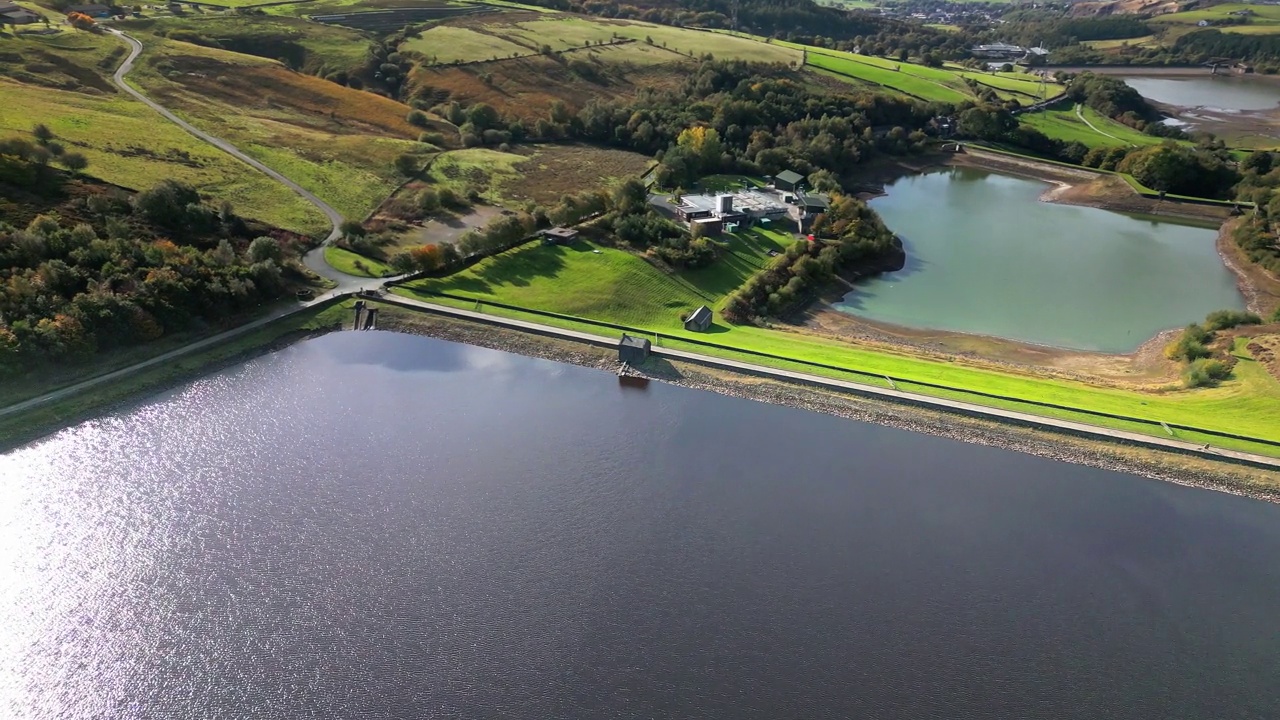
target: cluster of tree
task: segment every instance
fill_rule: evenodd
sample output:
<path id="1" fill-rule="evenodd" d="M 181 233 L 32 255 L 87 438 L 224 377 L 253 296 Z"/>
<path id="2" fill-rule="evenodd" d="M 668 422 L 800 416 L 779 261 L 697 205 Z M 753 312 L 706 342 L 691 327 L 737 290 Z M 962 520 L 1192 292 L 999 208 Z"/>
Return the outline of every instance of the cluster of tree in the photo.
<path id="1" fill-rule="evenodd" d="M 876 214 L 863 203 L 851 197 L 837 195 L 832 198 L 831 208 L 816 219 L 813 225 L 814 242 L 796 242 L 727 298 L 723 313 L 724 318 L 735 323 L 749 322 L 758 317 L 782 315 L 810 297 L 838 274 L 862 274 L 892 267 L 900 267 L 903 257 L 901 245 Z"/>
<path id="2" fill-rule="evenodd" d="M 1160 145 L 1131 149 L 1113 169 L 1128 173 L 1147 187 L 1164 192 L 1201 197 L 1227 199 L 1232 196 L 1232 189 L 1241 178 L 1225 149 L 1211 150 L 1203 148 L 1193 148 L 1167 141 Z"/>
<path id="3" fill-rule="evenodd" d="M 1087 106 L 1108 117 L 1140 130 L 1147 130 L 1149 124 L 1159 127 L 1166 127 L 1155 122 L 1160 118 L 1160 113 L 1139 93 L 1121 79 L 1112 76 L 1100 75 L 1086 72 L 1071 79 L 1067 87 L 1066 94 L 1073 101 Z M 1154 134 L 1161 131 L 1152 128 Z"/>
<path id="4" fill-rule="evenodd" d="M 1024 45 L 1039 45 L 1055 48 L 1080 42 L 1138 38 L 1152 35 L 1152 30 L 1145 17 L 1125 14 L 1101 16 L 1070 16 L 1059 10 L 1039 8 L 1035 9 L 1016 9 L 1002 15 L 999 26 L 980 33 L 976 38 L 979 42 L 1005 41 Z"/>
<path id="5" fill-rule="evenodd" d="M 432 272 L 457 266 L 461 259 L 461 254 L 455 245 L 448 243 L 441 244 L 427 244 L 393 255 L 390 260 L 391 265 L 398 273 L 427 272 Z"/>
<path id="6" fill-rule="evenodd" d="M 92 222 L 65 222 L 42 214 L 20 229 L 0 222 L 0 375 L 16 375 L 45 363 L 81 360 L 103 350 L 154 340 L 166 334 L 218 321 L 283 295 L 288 289 L 284 267 L 288 246 L 272 236 L 246 237 L 247 224 L 224 208 L 222 212 L 187 202 L 196 191 L 168 180 L 156 188 L 133 197 L 96 194 L 85 199 L 81 213 Z M 5 155 L 3 165 L 21 161 Z M 172 228 L 184 218 L 194 223 Z"/>
<path id="7" fill-rule="evenodd" d="M 79 173 L 88 167 L 88 161 L 82 153 L 67 150 L 45 124 L 35 124 L 32 134 L 35 142 L 19 137 L 0 139 L 0 181 L 19 186 L 27 185 L 36 186 L 57 178 L 49 169 L 50 163 L 56 162 L 72 173 Z"/>
<path id="8" fill-rule="evenodd" d="M 1280 152 L 1254 152 L 1242 163 L 1243 177 L 1238 188 L 1239 196 L 1255 203 L 1255 210 L 1250 217 L 1244 219 L 1236 229 L 1234 239 L 1250 261 L 1256 263 L 1274 273 L 1280 274 Z M 1278 311 L 1276 320 L 1280 320 L 1280 311 Z"/>
<path id="9" fill-rule="evenodd" d="M 1171 53 L 1187 62 L 1199 63 L 1218 58 L 1229 58 L 1273 65 L 1280 64 L 1280 35 L 1270 34 L 1225 33 L 1217 30 L 1209 29 L 1183 35 L 1174 42 Z"/>
<path id="10" fill-rule="evenodd" d="M 579 114 L 557 118 L 555 108 L 545 124 L 562 136 L 627 148 L 646 154 L 660 154 L 660 181 L 667 187 L 687 184 L 700 173 L 737 171 L 752 174 L 774 174 L 788 167 L 804 174 L 823 168 L 839 173 L 876 152 L 908 148 L 906 128 L 923 128 L 937 115 L 951 108 L 868 92 L 832 93 L 816 89 L 787 68 L 731 61 L 708 60 L 701 62 L 678 89 L 643 91 L 632 99 L 588 103 Z M 890 137 L 893 127 L 903 129 Z"/>
<path id="11" fill-rule="evenodd" d="M 1182 333 L 1165 348 L 1165 355 L 1170 359 L 1184 363 L 1182 378 L 1185 386 L 1191 388 L 1216 384 L 1230 375 L 1235 359 L 1224 349 L 1216 352 L 1210 347 L 1217 332 L 1243 325 L 1258 325 L 1263 320 L 1254 313 L 1236 310 L 1221 310 L 1210 313 L 1203 323 L 1194 323 L 1186 327 Z"/>

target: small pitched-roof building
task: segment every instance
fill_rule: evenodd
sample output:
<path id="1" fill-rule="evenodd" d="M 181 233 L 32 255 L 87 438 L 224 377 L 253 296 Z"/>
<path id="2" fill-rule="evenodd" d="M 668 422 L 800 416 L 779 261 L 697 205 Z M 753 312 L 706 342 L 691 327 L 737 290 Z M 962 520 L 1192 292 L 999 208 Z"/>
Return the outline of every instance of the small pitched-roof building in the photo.
<path id="1" fill-rule="evenodd" d="M 543 231 L 542 235 L 544 243 L 549 244 L 567 245 L 572 243 L 577 237 L 579 233 L 575 229 L 563 227 L 555 227 Z"/>
<path id="2" fill-rule="evenodd" d="M 807 213 L 816 214 L 824 212 L 830 209 L 830 201 L 828 197 L 822 194 L 816 193 L 799 193 L 797 200 L 797 205 L 801 206 Z"/>
<path id="3" fill-rule="evenodd" d="M 713 316 L 711 310 L 704 305 L 699 307 L 688 316 L 684 322 L 684 329 L 695 332 L 705 332 L 711 325 Z"/>
<path id="4" fill-rule="evenodd" d="M 775 187 L 780 190 L 791 191 L 795 191 L 799 185 L 804 181 L 804 177 L 798 173 L 790 170 L 786 170 L 777 174 L 774 178 Z"/>
<path id="5" fill-rule="evenodd" d="M 645 338 L 631 336 L 624 333 L 618 346 L 619 354 L 619 361 L 634 366 L 642 365 L 648 359 L 651 349 L 651 342 Z"/>

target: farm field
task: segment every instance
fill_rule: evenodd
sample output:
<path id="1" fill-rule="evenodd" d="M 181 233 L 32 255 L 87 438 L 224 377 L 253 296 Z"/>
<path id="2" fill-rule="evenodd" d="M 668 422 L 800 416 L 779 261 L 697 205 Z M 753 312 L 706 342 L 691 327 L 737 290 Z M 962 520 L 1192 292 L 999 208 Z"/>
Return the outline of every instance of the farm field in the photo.
<path id="1" fill-rule="evenodd" d="M 420 130 L 405 121 L 409 107 L 386 98 L 353 90 L 309 75 L 290 71 L 277 63 L 254 57 L 152 37 L 147 41 L 142 63 L 130 78 L 158 102 L 185 116 L 189 121 L 226 140 L 317 194 L 348 218 L 363 218 L 405 179 L 396 172 L 394 162 L 398 154 L 416 155 L 421 165 L 440 148 L 414 141 Z"/>
<path id="2" fill-rule="evenodd" d="M 1244 19 L 1231 13 L 1244 12 L 1251 13 L 1247 18 L 1250 23 L 1265 24 L 1280 24 L 1280 5 L 1271 5 L 1236 3 L 1225 3 L 1207 8 L 1156 16 L 1151 22 L 1159 23 L 1195 25 L 1202 20 L 1211 22 Z M 1227 30 L 1226 26 L 1218 29 Z"/>
<path id="3" fill-rule="evenodd" d="M 1102 115 L 1087 107 L 1081 109 L 1082 114 L 1097 130 L 1091 127 L 1078 117 L 1075 108 L 1048 110 L 1020 115 L 1020 122 L 1036 129 L 1049 137 L 1067 142 L 1078 141 L 1089 147 L 1112 147 L 1138 145 L 1154 145 L 1162 143 L 1164 139 L 1142 133 Z"/>
<path id="4" fill-rule="evenodd" d="M 266 16 L 191 15 L 179 17 L 132 19 L 120 23 L 120 27 L 129 32 L 143 32 L 156 37 L 172 36 L 177 39 L 274 61 L 283 60 L 292 68 L 315 74 L 358 67 L 365 62 L 370 44 L 369 38 L 359 32 L 345 28 L 311 22 L 299 18 Z"/>
<path id="5" fill-rule="evenodd" d="M 499 302 L 572 316 L 564 318 L 549 318 L 484 305 L 485 312 L 609 335 L 618 331 L 591 325 L 590 320 L 626 325 L 637 330 L 661 333 L 660 345 L 761 362 L 760 358 L 735 355 L 734 348 L 906 379 L 910 383 L 939 383 L 958 389 L 946 391 L 915 386 L 912 390 L 1139 431 L 1162 433 L 1158 426 L 1121 420 L 1106 421 L 1074 411 L 1027 407 L 1024 403 L 971 397 L 965 391 L 982 392 L 1096 412 L 1106 412 L 1280 441 L 1280 424 L 1274 423 L 1273 410 L 1280 397 L 1280 384 L 1238 347 L 1235 377 L 1216 388 L 1149 393 L 999 371 L 966 362 L 935 360 L 842 342 L 806 333 L 729 325 L 718 318 L 709 333 L 689 333 L 680 327 L 678 315 L 704 303 L 714 308 L 771 246 L 782 246 L 790 237 L 782 234 L 728 241 L 743 252 L 739 263 L 722 261 L 701 273 L 665 273 L 635 254 L 585 243 L 566 248 L 531 245 L 495 256 L 450 277 L 416 282 L 395 291 L 432 302 L 475 308 L 475 300 Z M 1277 449 L 1209 437 L 1214 444 L 1277 454 Z M 767 364 L 840 377 L 843 373 L 769 360 Z M 719 349 L 681 344 L 681 337 L 721 344 Z M 438 297 L 440 291 L 469 299 L 456 301 Z M 1179 431 L 1179 438 L 1197 438 L 1195 433 Z"/>
<path id="6" fill-rule="evenodd" d="M 558 100 L 575 111 L 593 99 L 619 99 L 628 97 L 644 88 L 676 88 L 684 80 L 683 65 L 688 59 L 671 51 L 638 43 L 610 45 L 575 51 L 571 57 L 590 63 L 594 76 L 584 77 L 558 58 L 531 55 L 499 62 L 457 66 L 435 65 L 417 67 L 408 78 L 408 88 L 421 97 L 432 98 L 432 102 L 456 100 L 464 105 L 484 101 L 504 114 L 532 121 L 547 118 L 551 106 Z"/>
<path id="7" fill-rule="evenodd" d="M 40 85 L 67 90 L 111 94 L 116 91 L 107 78 L 126 53 L 123 43 L 112 37 L 68 28 L 54 35 L 37 35 L 30 32 L 20 32 L 0 41 L 0 75 L 31 85 Z"/>
<path id="8" fill-rule="evenodd" d="M 1098 50 L 1112 50 L 1124 47 L 1128 47 L 1139 48 L 1159 45 L 1159 39 L 1152 35 L 1136 38 L 1106 40 L 1084 41 L 1081 44 L 1087 47 Z"/>
<path id="9" fill-rule="evenodd" d="M 930 68 L 918 64 L 818 48 L 807 48 L 806 65 L 833 73 L 842 77 L 876 84 L 902 92 L 924 100 L 957 103 L 974 98 L 974 90 L 964 81 L 969 80 L 992 89 L 1003 99 L 1015 99 L 1028 104 L 1040 98 L 1041 90 L 1039 81 L 1019 73 L 986 73 L 962 69 L 957 66 L 946 68 Z M 1057 85 L 1049 84 L 1044 91 L 1050 95 L 1055 94 Z M 777 41 L 777 44 L 793 48 L 806 47 Z"/>
<path id="10" fill-rule="evenodd" d="M 394 269 L 382 262 L 353 252 L 344 248 L 329 245 L 324 248 L 324 258 L 326 263 L 340 272 L 357 277 L 382 278 L 395 275 Z"/>
<path id="11" fill-rule="evenodd" d="M 640 177 L 654 162 L 646 156 L 628 151 L 585 145 L 542 145 L 523 149 L 518 154 L 477 147 L 440 154 L 432 163 L 427 173 L 428 179 L 438 187 L 447 187 L 463 196 L 474 190 L 486 203 L 514 208 L 529 202 L 545 205 L 553 204 L 565 195 L 591 189 L 606 189 L 630 177 Z"/>
<path id="12" fill-rule="evenodd" d="M 34 118 L 47 125 L 64 144 L 84 154 L 90 163 L 85 173 L 107 182 L 137 190 L 149 188 L 168 178 L 190 183 L 211 199 L 230 201 L 239 214 L 304 234 L 320 233 L 329 227 L 322 215 L 312 206 L 281 185 L 189 135 L 157 115 L 153 110 L 120 94 L 108 96 L 84 94 L 22 84 L 0 78 L 0 127 L 5 135 L 30 132 Z"/>
<path id="13" fill-rule="evenodd" d="M 801 55 L 795 50 L 738 36 L 632 21 L 593 18 L 557 13 L 530 14 L 512 12 L 461 18 L 430 28 L 405 44 L 405 48 L 436 59 L 437 63 L 484 61 L 537 53 L 544 44 L 556 52 L 624 39 L 645 43 L 651 39 L 653 47 L 672 51 L 671 61 L 679 60 L 677 55 L 698 56 L 709 53 L 718 58 L 787 63 L 798 63 Z"/>

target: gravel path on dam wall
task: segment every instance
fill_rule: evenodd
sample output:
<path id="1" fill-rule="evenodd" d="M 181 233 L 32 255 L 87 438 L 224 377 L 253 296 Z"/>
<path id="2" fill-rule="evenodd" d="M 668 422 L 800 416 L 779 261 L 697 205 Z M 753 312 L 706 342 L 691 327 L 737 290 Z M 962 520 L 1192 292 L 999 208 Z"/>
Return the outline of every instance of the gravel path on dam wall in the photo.
<path id="1" fill-rule="evenodd" d="M 1174 453 L 994 422 L 970 417 L 705 368 L 695 364 L 655 358 L 638 370 L 631 370 L 628 382 L 644 379 L 795 408 L 1026 453 L 1032 455 L 1280 503 L 1280 473 Z M 415 334 L 617 373 L 620 368 L 615 349 L 601 348 L 423 313 L 383 306 L 379 322 L 380 329 Z"/>

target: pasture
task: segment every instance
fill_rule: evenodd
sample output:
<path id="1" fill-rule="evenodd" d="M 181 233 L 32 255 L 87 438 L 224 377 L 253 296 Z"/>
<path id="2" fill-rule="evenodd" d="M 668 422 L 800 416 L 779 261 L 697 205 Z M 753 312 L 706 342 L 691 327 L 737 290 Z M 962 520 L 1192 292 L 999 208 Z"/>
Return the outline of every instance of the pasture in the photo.
<path id="1" fill-rule="evenodd" d="M 623 40 L 631 40 L 671 52 L 670 56 L 652 55 L 670 62 L 680 61 L 680 56 L 699 57 L 708 53 L 721 59 L 741 59 L 761 62 L 798 63 L 801 54 L 792 49 L 740 36 L 631 21 L 587 17 L 558 13 L 533 14 L 512 12 L 461 18 L 429 28 L 401 46 L 432 59 L 434 63 L 477 62 L 536 54 L 545 46 L 555 53 Z"/>
<path id="2" fill-rule="evenodd" d="M 322 232 L 328 227 L 324 217 L 312 206 L 271 179 L 185 133 L 147 107 L 122 95 L 92 95 L 27 85 L 0 78 L 0 127 L 4 135 L 29 133 L 34 122 L 44 122 L 68 148 L 83 153 L 90 162 L 86 174 L 114 184 L 137 190 L 147 189 L 168 178 L 192 184 L 213 201 L 229 200 L 240 214 L 307 235 Z"/>
<path id="3" fill-rule="evenodd" d="M 1079 116 L 1075 108 L 1048 110 L 1019 115 L 1020 122 L 1038 130 L 1047 136 L 1065 142 L 1077 141 L 1089 147 L 1122 147 L 1161 144 L 1165 139 L 1146 134 L 1106 117 L 1087 107 L 1081 107 Z"/>
<path id="4" fill-rule="evenodd" d="M 134 81 L 152 97 L 214 135 L 224 138 L 319 196 L 348 218 L 362 219 L 405 179 L 395 171 L 394 160 L 401 154 L 415 155 L 421 166 L 438 148 L 415 141 L 420 129 L 406 123 L 409 107 L 390 99 L 354 90 L 308 75 L 290 71 L 274 61 L 156 38 L 150 39 Z M 442 123 L 431 129 L 448 129 Z"/>

